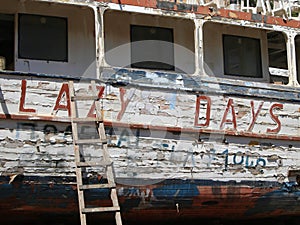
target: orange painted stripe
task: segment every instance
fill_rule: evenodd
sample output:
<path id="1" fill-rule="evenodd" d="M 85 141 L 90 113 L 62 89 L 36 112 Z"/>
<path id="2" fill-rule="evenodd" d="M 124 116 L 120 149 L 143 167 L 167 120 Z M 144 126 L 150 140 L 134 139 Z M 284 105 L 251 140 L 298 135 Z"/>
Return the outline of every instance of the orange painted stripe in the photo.
<path id="1" fill-rule="evenodd" d="M 269 139 L 279 140 L 294 141 L 300 141 L 300 136 L 283 135 L 273 134 L 267 134 L 255 133 L 243 131 L 221 130 L 208 129 L 202 128 L 185 128 L 179 127 L 157 126 L 143 124 L 139 124 L 118 122 L 104 121 L 104 125 L 108 127 L 115 127 L 135 129 L 154 130 L 160 130 L 172 132 L 192 133 L 215 134 L 220 134 L 232 136 L 244 137 L 248 138 Z M 70 119 L 66 117 L 47 116 L 31 115 L 9 114 L 0 114 L 0 119 L 26 120 L 31 121 L 48 121 L 64 123 L 70 123 Z"/>

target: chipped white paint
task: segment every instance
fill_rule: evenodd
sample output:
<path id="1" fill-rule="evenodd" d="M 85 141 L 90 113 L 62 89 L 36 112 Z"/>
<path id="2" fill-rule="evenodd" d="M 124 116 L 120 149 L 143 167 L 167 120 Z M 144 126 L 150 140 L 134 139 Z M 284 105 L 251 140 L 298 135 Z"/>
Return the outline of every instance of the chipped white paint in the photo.
<path id="1" fill-rule="evenodd" d="M 287 176 L 290 169 L 300 170 L 299 146 L 300 132 L 299 125 L 300 117 L 299 104 L 290 100 L 288 94 L 281 96 L 272 96 L 271 90 L 277 93 L 287 91 L 288 87 L 275 87 L 262 82 L 268 81 L 267 46 L 263 46 L 264 76 L 258 83 L 224 78 L 224 71 L 220 70 L 221 58 L 204 54 L 205 43 L 213 52 L 220 49 L 220 39 L 216 42 L 204 35 L 212 36 L 212 32 L 202 33 L 202 29 L 207 20 L 214 21 L 214 26 L 225 27 L 219 30 L 220 36 L 226 29 L 238 34 L 234 25 L 251 31 L 250 37 L 259 37 L 265 45 L 267 32 L 275 30 L 284 32 L 288 36 L 287 45 L 289 64 L 288 74 L 276 74 L 288 77 L 291 85 L 297 86 L 297 77 L 294 38 L 298 31 L 294 28 L 287 29 L 275 24 L 258 31 L 252 28 L 263 28 L 263 23 L 250 22 L 228 19 L 219 20 L 212 17 L 197 16 L 193 13 L 181 13 L 165 10 L 115 4 L 105 4 L 88 1 L 56 1 L 65 4 L 52 5 L 47 1 L 9 1 L 4 3 L 1 13 L 15 13 L 15 8 L 24 13 L 33 13 L 68 17 L 70 21 L 70 61 L 66 63 L 53 63 L 15 58 L 17 71 L 67 74 L 76 77 L 83 75 L 96 77 L 105 76 L 96 70 L 96 59 L 99 66 L 104 64 L 104 23 L 103 11 L 110 9 L 166 17 L 169 26 L 179 30 L 180 26 L 172 23 L 177 17 L 189 19 L 189 32 L 183 42 L 178 42 L 191 50 L 197 56 L 192 59 L 195 70 L 189 71 L 196 78 L 206 65 L 213 73 L 204 75 L 201 88 L 211 91 L 199 94 L 202 89 L 193 92 L 190 86 L 185 86 L 181 74 L 172 80 L 150 71 L 145 72 L 145 77 L 151 84 L 147 86 L 141 78 L 139 87 L 123 87 L 123 89 L 102 83 L 101 86 L 105 88 L 101 100 L 105 120 L 108 124 L 109 151 L 114 163 L 117 178 L 149 178 L 149 173 L 153 179 L 180 178 L 226 180 L 253 180 L 284 181 L 295 179 Z M 56 78 L 38 78 L 30 77 L 25 74 L 3 74 L 0 79 L 1 99 L 0 115 L 6 119 L 0 120 L 0 175 L 20 174 L 39 176 L 74 176 L 74 157 L 67 110 L 62 110 L 63 106 L 67 106 L 66 93 L 61 92 L 64 80 Z M 231 90 L 233 85 L 224 90 L 220 86 L 233 84 L 269 97 L 242 96 L 238 91 L 228 96 L 226 92 Z M 80 115 L 86 117 L 92 106 L 92 102 L 85 102 L 79 108 Z M 78 92 L 89 93 L 88 83 L 80 82 L 74 86 Z M 88 160 L 99 160 L 95 155 L 95 149 L 91 148 L 86 150 L 84 157 Z M 80 133 L 90 137 L 95 135 L 93 128 L 82 127 Z M 128 80 L 132 82 L 131 77 L 116 75 L 117 81 Z M 149 17 L 144 15 L 140 23 L 151 25 Z M 118 33 L 128 42 L 128 30 Z M 190 66 L 178 60 L 179 65 L 190 70 Z M 291 91 L 296 96 L 299 91 L 294 87 Z M 94 16 L 99 6 L 100 17 Z M 88 173 L 92 174 L 97 170 L 93 167 Z M 126 128 L 130 125 L 135 125 L 132 129 Z M 108 20 L 107 27 L 113 24 Z M 217 55 L 223 55 L 219 50 Z M 211 101 L 210 108 L 207 101 Z M 186 1 L 190 4 L 195 1 Z M 15 46 L 17 52 L 17 40 Z"/>
<path id="2" fill-rule="evenodd" d="M 187 128 L 198 130 L 199 126 L 195 126 L 196 94 L 169 90 L 161 90 L 137 88 L 125 88 L 124 97 L 120 96 L 120 89 L 107 85 L 101 99 L 105 121 L 112 122 L 111 130 L 107 131 L 110 153 L 113 160 L 117 178 L 149 178 L 149 174 L 155 179 L 178 178 L 211 179 L 220 180 L 264 180 L 275 181 L 283 177 L 287 180 L 288 171 L 292 166 L 298 169 L 299 161 L 298 152 L 300 147 L 298 142 L 259 138 L 260 134 L 267 134 L 267 130 L 278 126 L 270 114 L 270 106 L 275 103 L 265 100 L 256 118 L 252 133 L 258 136 L 248 137 L 226 135 L 226 131 L 233 130 L 233 122 L 225 122 L 223 128 L 220 127 L 229 99 L 233 100 L 235 115 L 231 113 L 232 107 L 227 113 L 226 119 L 232 120 L 232 115 L 236 117 L 237 132 L 246 131 L 253 119 L 250 100 L 254 101 L 254 112 L 258 112 L 258 107 L 262 100 L 208 95 L 212 101 L 210 123 L 205 129 L 220 131 L 216 134 L 189 132 L 183 130 Z M 68 112 L 60 109 L 54 115 L 53 110 L 62 86 L 61 82 L 37 80 L 27 80 L 24 108 L 29 109 L 36 109 L 35 117 L 40 119 L 34 120 L 13 120 L 7 119 L 0 122 L 1 156 L 0 171 L 2 175 L 20 173 L 25 175 L 58 176 L 74 176 L 74 159 L 71 136 L 68 129 L 69 123 L 58 123 L 54 121 L 68 121 Z M 34 116 L 30 113 L 19 111 L 21 92 L 21 80 L 10 78 L 10 83 L 3 76 L 0 80 L 1 91 L 5 100 L 1 105 L 0 116 L 6 110 L 13 116 Z M 300 137 L 298 120 L 300 116 L 298 105 L 286 102 L 282 102 L 284 108 L 274 111 L 281 123 L 278 135 Z M 199 125 L 207 120 L 205 111 L 208 107 L 200 103 Z M 78 131 L 87 137 L 95 137 L 94 128 L 83 127 Z M 91 106 L 91 102 L 84 102 L 79 109 L 81 116 L 86 116 Z M 96 151 L 92 148 L 85 150 L 85 160 L 100 160 L 94 156 Z M 81 82 L 75 85 L 77 93 L 87 93 L 89 85 Z M 141 125 L 140 129 L 130 129 L 117 124 L 125 124 Z M 183 129 L 181 133 L 171 132 L 168 127 Z M 66 98 L 62 96 L 60 105 L 67 104 Z M 149 130 L 141 128 L 150 125 Z M 92 174 L 96 169 L 87 171 Z M 129 99 L 128 105 L 123 104 Z"/>

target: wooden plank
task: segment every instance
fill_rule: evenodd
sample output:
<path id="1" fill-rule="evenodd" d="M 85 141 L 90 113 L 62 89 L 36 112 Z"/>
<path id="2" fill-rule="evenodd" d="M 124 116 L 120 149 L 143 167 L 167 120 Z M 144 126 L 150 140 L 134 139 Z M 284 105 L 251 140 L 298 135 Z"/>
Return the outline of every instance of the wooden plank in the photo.
<path id="1" fill-rule="evenodd" d="M 91 161 L 83 162 L 77 161 L 76 164 L 77 167 L 87 167 L 100 166 L 104 167 L 102 166 L 109 166 L 113 163 L 110 160 L 108 161 Z"/>
<path id="2" fill-rule="evenodd" d="M 111 201 L 112 199 L 113 206 L 118 207 L 119 207 L 118 198 L 116 189 L 112 189 L 111 192 Z"/>
<path id="3" fill-rule="evenodd" d="M 85 208 L 81 211 L 84 213 L 88 213 L 103 212 L 115 212 L 120 210 L 120 207 L 116 207 L 112 206 L 114 207 L 99 207 L 89 208 Z"/>
<path id="4" fill-rule="evenodd" d="M 115 216 L 116 225 L 122 225 L 121 212 L 117 212 L 116 211 Z"/>
<path id="5" fill-rule="evenodd" d="M 99 122 L 104 122 L 98 118 L 94 117 L 96 118 L 91 117 L 87 117 L 85 118 L 72 118 L 72 122 L 77 123 L 84 123 Z"/>
<path id="6" fill-rule="evenodd" d="M 95 101 L 99 100 L 99 97 L 96 95 L 75 95 L 77 96 L 72 96 L 71 99 L 71 101 L 86 101 L 90 100 L 91 101 Z"/>
<path id="7" fill-rule="evenodd" d="M 81 225 L 87 225 L 86 220 L 86 215 L 81 211 L 83 210 L 85 206 L 84 199 L 84 194 L 79 188 L 82 184 L 82 173 L 81 168 L 76 167 L 76 173 L 77 189 L 78 197 L 79 209 Z M 74 148 L 75 157 L 75 161 L 79 161 L 80 159 L 80 157 L 79 146 L 76 146 L 75 143 L 78 138 L 78 134 L 77 125 L 76 123 L 71 123 L 72 125 L 72 132 Z M 71 101 L 71 106 L 70 108 L 71 112 L 71 116 L 72 118 L 76 118 L 77 116 L 77 111 L 75 102 Z M 74 86 L 73 81 L 70 81 L 69 84 L 69 91 L 71 98 L 74 96 Z"/>
<path id="8" fill-rule="evenodd" d="M 100 140 L 97 138 L 95 139 L 86 139 L 74 140 L 74 143 L 78 145 L 87 144 L 91 145 L 96 144 L 106 144 L 107 142 L 107 140 L 105 139 Z"/>
<path id="9" fill-rule="evenodd" d="M 109 188 L 115 188 L 116 186 L 117 185 L 103 184 L 90 184 L 88 185 L 80 185 L 80 190 L 94 189 Z"/>
<path id="10" fill-rule="evenodd" d="M 100 119 L 98 120 L 103 120 L 102 113 L 100 112 L 102 112 L 100 103 L 99 101 L 95 101 L 96 114 L 96 118 Z M 92 81 L 91 82 L 92 91 L 93 95 L 96 95 L 97 91 L 96 84 L 94 80 Z"/>

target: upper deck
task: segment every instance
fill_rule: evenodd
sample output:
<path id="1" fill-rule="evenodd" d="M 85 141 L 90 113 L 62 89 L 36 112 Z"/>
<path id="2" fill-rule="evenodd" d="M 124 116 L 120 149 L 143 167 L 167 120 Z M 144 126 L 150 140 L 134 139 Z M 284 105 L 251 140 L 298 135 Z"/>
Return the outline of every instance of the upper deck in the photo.
<path id="1" fill-rule="evenodd" d="M 92 1 L 84 1 L 76 0 L 70 1 L 50 0 L 32 1 L 11 0 L 2 2 L 0 15 L 1 33 L 5 33 L 0 40 L 0 55 L 4 62 L 3 70 L 21 72 L 51 74 L 77 78 L 85 77 L 100 78 L 107 78 L 106 74 L 101 72 L 105 68 L 123 68 L 136 74 L 142 71 L 156 74 L 169 80 L 169 84 L 173 85 L 173 76 L 179 76 L 184 80 L 191 78 L 230 83 L 238 81 L 240 86 L 246 86 L 251 82 L 255 82 L 249 86 L 274 88 L 299 87 L 300 76 L 298 55 L 300 54 L 299 22 L 298 2 L 290 1 L 271 1 L 266 0 L 254 1 L 179 1 L 136 1 L 132 0 Z M 111 74 L 109 78 L 118 77 Z"/>

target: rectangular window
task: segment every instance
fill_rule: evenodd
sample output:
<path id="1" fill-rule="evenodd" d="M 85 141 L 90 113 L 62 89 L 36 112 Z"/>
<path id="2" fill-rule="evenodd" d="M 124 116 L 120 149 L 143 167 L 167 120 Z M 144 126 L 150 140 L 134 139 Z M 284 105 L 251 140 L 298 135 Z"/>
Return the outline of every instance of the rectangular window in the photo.
<path id="1" fill-rule="evenodd" d="M 14 24 L 15 26 L 14 19 L 14 15 L 8 14 L 0 14 L 0 35 L 1 33 L 0 42 L 0 56 L 5 58 L 5 65 L 2 65 L 5 67 L 1 67 L 4 69 L 11 70 L 13 70 L 14 60 L 14 34 L 15 36 L 14 29 Z"/>
<path id="2" fill-rule="evenodd" d="M 152 69 L 165 70 L 174 70 L 174 57 L 173 34 L 173 29 L 157 27 L 146 26 L 130 25 L 131 45 L 131 67 L 136 68 Z"/>
<path id="3" fill-rule="evenodd" d="M 223 42 L 224 64 L 224 69 L 225 75 L 232 75 L 236 76 L 245 77 L 262 78 L 262 71 L 261 54 L 260 39 L 239 36 L 227 35 L 223 35 Z"/>
<path id="4" fill-rule="evenodd" d="M 19 35 L 18 46 L 19 58 L 40 60 L 55 61 L 59 61 L 68 62 L 68 46 L 67 41 L 68 37 L 67 32 L 67 19 L 65 18 L 56 17 L 39 15 L 19 14 Z"/>
<path id="5" fill-rule="evenodd" d="M 269 71 L 270 81 L 271 83 L 280 84 L 288 84 L 289 81 L 288 76 L 287 49 L 286 51 L 286 40 L 285 36 L 282 32 L 274 31 L 268 31 L 267 34 L 268 47 Z"/>

